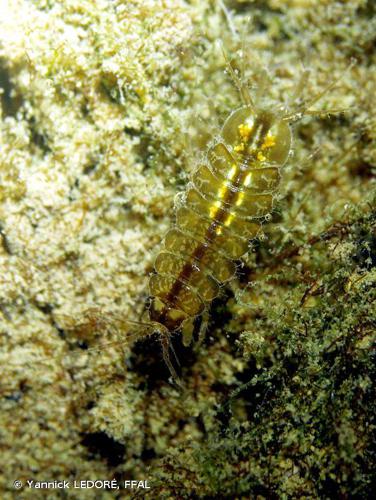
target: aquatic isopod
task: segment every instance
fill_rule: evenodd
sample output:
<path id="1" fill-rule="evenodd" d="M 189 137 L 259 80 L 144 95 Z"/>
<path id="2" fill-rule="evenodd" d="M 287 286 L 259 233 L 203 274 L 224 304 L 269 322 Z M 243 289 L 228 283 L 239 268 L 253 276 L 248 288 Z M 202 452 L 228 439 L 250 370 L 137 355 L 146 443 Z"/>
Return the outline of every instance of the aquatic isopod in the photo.
<path id="1" fill-rule="evenodd" d="M 247 86 L 228 62 L 229 71 L 242 97 L 243 105 L 231 112 L 224 122 L 219 135 L 209 145 L 203 160 L 193 173 L 175 211 L 175 222 L 164 238 L 163 247 L 155 261 L 155 272 L 150 278 L 149 286 L 151 298 L 150 319 L 161 336 L 165 360 L 175 378 L 176 374 L 168 355 L 170 334 L 182 327 L 185 322 L 203 314 L 217 295 L 221 285 L 235 275 L 236 267 L 234 261 L 242 257 L 249 249 L 249 242 L 261 232 L 261 225 L 268 220 L 273 209 L 273 202 L 281 177 L 281 169 L 288 159 L 292 145 L 292 130 L 290 124 L 306 114 L 322 114 L 309 108 L 337 83 L 332 83 L 316 96 L 292 109 L 288 106 L 257 106 Z M 301 92 L 308 75 L 305 70 L 294 94 L 295 102 Z"/>

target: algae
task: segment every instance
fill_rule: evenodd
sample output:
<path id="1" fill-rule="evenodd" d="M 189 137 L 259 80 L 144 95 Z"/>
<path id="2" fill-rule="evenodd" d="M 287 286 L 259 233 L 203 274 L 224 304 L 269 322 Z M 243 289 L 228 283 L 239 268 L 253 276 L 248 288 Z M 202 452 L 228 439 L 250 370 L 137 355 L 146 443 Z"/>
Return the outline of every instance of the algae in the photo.
<path id="1" fill-rule="evenodd" d="M 2 498 L 140 498 L 371 498 L 375 466 L 375 200 L 375 8 L 372 1 L 227 1 L 227 20 L 221 2 L 170 0 L 103 1 L 1 0 L 0 41 L 1 129 L 0 158 L 0 294 L 1 372 L 0 489 Z M 247 73 L 254 87 L 266 67 L 270 80 L 266 94 L 270 106 L 287 99 L 300 75 L 302 63 L 312 71 L 303 97 L 309 98 L 342 74 L 342 79 L 316 106 L 324 112 L 318 117 L 306 117 L 294 127 L 294 154 L 284 172 L 280 199 L 264 239 L 257 242 L 239 269 L 239 275 L 213 304 L 206 340 L 187 347 L 174 338 L 184 381 L 183 393 L 170 384 L 157 339 L 128 327 L 125 320 L 142 318 L 147 291 L 147 281 L 162 236 L 172 222 L 173 198 L 185 185 L 207 142 L 239 100 L 225 67 L 219 39 L 235 66 L 241 64 L 239 44 L 231 30 L 243 33 Z M 12 482 L 101 479 L 148 479 L 151 490 L 15 489 Z M 344 113 L 327 114 L 330 109 L 346 109 Z"/>

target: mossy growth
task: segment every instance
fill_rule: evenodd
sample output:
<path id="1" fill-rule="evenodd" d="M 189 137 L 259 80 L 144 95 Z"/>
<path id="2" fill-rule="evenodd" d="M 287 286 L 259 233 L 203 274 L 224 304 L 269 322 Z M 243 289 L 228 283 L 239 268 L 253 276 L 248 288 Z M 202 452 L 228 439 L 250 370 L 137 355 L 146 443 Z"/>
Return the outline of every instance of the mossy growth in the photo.
<path id="1" fill-rule="evenodd" d="M 298 263 L 300 251 L 292 252 L 287 260 L 288 271 L 282 263 L 279 271 L 266 268 L 267 275 L 256 286 L 242 307 L 255 301 L 252 296 L 264 293 L 268 296 L 246 313 L 252 317 L 251 327 L 241 333 L 238 344 L 247 362 L 237 377 L 239 386 L 228 395 L 214 416 L 215 424 L 200 444 L 191 444 L 187 450 L 171 451 L 160 470 L 161 491 L 188 491 L 187 498 L 198 490 L 202 496 L 218 496 L 246 498 L 249 493 L 258 498 L 337 498 L 351 494 L 351 498 L 370 498 L 371 486 L 375 478 L 374 457 L 375 447 L 375 355 L 374 348 L 376 319 L 375 214 L 356 210 L 345 225 L 335 227 L 306 248 L 311 256 L 317 252 L 326 262 L 325 267 L 316 265 L 316 277 L 310 270 L 310 281 L 302 283 Z M 271 299 L 268 284 L 285 287 L 284 302 Z"/>
<path id="2" fill-rule="evenodd" d="M 0 161 L 0 247 L 1 417 L 0 497 L 15 498 L 14 479 L 54 480 L 130 478 L 149 479 L 152 490 L 136 492 L 136 496 L 155 498 L 371 498 L 375 466 L 375 237 L 375 116 L 374 112 L 375 4 L 364 0 L 341 2 L 228 0 L 223 2 L 178 0 L 115 2 L 87 1 L 3 0 L 0 27 L 1 112 Z M 323 115 L 305 118 L 294 127 L 294 155 L 284 170 L 280 196 L 264 240 L 256 242 L 248 257 L 240 263 L 238 277 L 213 304 L 205 341 L 187 347 L 173 339 L 180 362 L 184 387 L 180 393 L 171 383 L 155 337 L 140 338 L 125 322 L 141 318 L 157 244 L 171 223 L 173 195 L 184 187 L 205 146 L 229 112 L 239 105 L 239 98 L 228 75 L 218 39 L 222 41 L 232 63 L 240 68 L 244 58 L 250 85 L 256 93 L 265 66 L 270 79 L 266 92 L 270 106 L 288 99 L 304 64 L 312 71 L 303 98 L 318 93 L 334 78 L 343 77 L 317 105 Z M 99 498 L 129 498 L 135 491 L 96 491 Z M 65 491 L 68 498 L 92 498 L 93 491 Z M 241 56 L 234 32 L 244 33 L 245 58 Z M 34 489 L 17 491 L 18 498 L 36 497 Z M 342 109 L 346 112 L 328 116 L 327 109 Z M 50 499 L 62 492 L 49 491 Z"/>

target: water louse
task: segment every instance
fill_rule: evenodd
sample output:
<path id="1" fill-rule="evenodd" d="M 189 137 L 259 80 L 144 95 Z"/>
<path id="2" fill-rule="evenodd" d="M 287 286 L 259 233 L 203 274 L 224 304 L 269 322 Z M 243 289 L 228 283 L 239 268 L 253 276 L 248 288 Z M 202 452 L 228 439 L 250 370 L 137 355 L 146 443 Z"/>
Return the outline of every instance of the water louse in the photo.
<path id="1" fill-rule="evenodd" d="M 289 157 L 292 145 L 292 134 L 291 123 L 297 121 L 307 114 L 314 115 L 323 113 L 309 109 L 339 81 L 334 81 L 318 94 L 293 108 L 290 104 L 267 106 L 255 103 L 243 76 L 239 76 L 228 60 L 228 70 L 242 98 L 242 105 L 231 112 L 225 121 L 218 136 L 211 141 L 203 159 L 192 174 L 185 191 L 178 199 L 175 209 L 175 222 L 164 238 L 163 247 L 155 261 L 155 272 L 150 276 L 149 286 L 151 301 L 149 314 L 152 328 L 160 334 L 166 363 L 175 379 L 177 375 L 168 355 L 170 334 L 181 328 L 184 323 L 204 313 L 218 293 L 222 284 L 230 280 L 236 273 L 235 261 L 248 252 L 250 242 L 260 234 L 262 224 L 271 218 L 273 202 L 281 177 L 281 169 Z M 297 102 L 305 85 L 309 72 L 304 70 L 290 101 Z"/>

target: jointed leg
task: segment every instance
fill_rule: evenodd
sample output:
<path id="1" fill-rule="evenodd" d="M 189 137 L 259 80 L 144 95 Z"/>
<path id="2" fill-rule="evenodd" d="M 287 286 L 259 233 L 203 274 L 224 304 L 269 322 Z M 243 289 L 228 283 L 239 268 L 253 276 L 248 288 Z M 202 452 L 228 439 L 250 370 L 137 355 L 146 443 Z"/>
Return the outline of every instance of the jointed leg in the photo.
<path id="1" fill-rule="evenodd" d="M 354 66 L 355 62 L 353 59 L 345 71 L 336 79 L 335 79 L 330 83 L 321 91 L 311 98 L 304 102 L 295 109 L 292 113 L 285 116 L 283 120 L 291 122 L 299 120 L 302 116 L 307 115 L 315 115 L 332 114 L 346 111 L 346 109 L 331 109 L 323 111 L 315 110 L 310 110 L 310 108 L 320 100 L 327 93 L 331 90 L 341 81 L 344 75 Z M 294 94 L 298 97 L 305 85 L 308 79 L 309 71 L 308 73 L 308 69 L 302 76 L 299 82 L 296 90 Z"/>
<path id="2" fill-rule="evenodd" d="M 209 319 L 209 313 L 207 310 L 202 314 L 200 327 L 198 333 L 198 345 L 201 345 L 205 337 L 206 332 L 208 327 Z"/>
<path id="3" fill-rule="evenodd" d="M 293 93 L 290 97 L 288 101 L 288 105 L 289 107 L 300 98 L 306 86 L 310 72 L 306 69 L 304 69 L 301 75 Z"/>
<path id="4" fill-rule="evenodd" d="M 170 342 L 168 335 L 162 332 L 160 340 L 162 347 L 163 358 L 169 370 L 174 383 L 179 387 L 182 388 L 182 383 L 171 361 L 169 350 L 173 353 L 175 358 L 178 362 L 176 354 Z"/>

